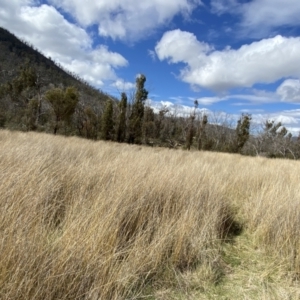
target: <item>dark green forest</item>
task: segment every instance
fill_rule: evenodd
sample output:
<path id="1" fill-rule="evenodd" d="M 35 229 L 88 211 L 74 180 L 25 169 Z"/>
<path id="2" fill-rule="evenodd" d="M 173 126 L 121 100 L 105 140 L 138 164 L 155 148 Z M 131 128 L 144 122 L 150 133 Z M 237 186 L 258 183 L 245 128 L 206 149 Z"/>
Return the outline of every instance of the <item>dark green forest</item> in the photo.
<path id="1" fill-rule="evenodd" d="M 282 124 L 267 120 L 258 126 L 252 122 L 251 114 L 242 114 L 237 121 L 221 114 L 208 115 L 198 108 L 198 101 L 194 103 L 189 115 L 182 115 L 165 107 L 155 112 L 146 102 L 148 95 L 146 84 L 146 76 L 141 74 L 136 79 L 136 87 L 132 96 L 122 92 L 119 99 L 94 88 L 75 74 L 68 72 L 50 58 L 47 58 L 31 45 L 19 39 L 5 29 L 0 28 L 0 128 L 14 130 L 43 132 L 71 136 L 76 136 L 96 140 L 100 139 L 122 143 L 142 144 L 154 147 L 167 147 L 175 149 L 200 150 L 237 153 L 245 155 L 300 159 L 300 139 L 293 137 Z"/>

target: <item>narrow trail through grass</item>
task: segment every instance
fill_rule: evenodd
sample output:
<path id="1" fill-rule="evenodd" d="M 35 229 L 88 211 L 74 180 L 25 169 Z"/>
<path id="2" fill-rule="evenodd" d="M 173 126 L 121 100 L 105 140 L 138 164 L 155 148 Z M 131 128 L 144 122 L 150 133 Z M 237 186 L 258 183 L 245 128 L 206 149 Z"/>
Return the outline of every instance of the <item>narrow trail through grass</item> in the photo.
<path id="1" fill-rule="evenodd" d="M 216 287 L 210 299 L 254 299 L 300 299 L 300 293 L 299 282 L 293 280 L 292 274 L 287 271 L 283 272 L 285 266 L 280 264 L 273 258 L 269 257 L 267 253 L 256 245 L 254 236 L 250 234 L 244 233 L 234 238 L 233 243 L 228 243 L 223 246 L 222 257 L 224 264 L 224 269 L 225 273 L 220 283 Z"/>
<path id="2" fill-rule="evenodd" d="M 300 282 L 299 278 L 295 278 L 292 273 L 287 270 L 286 266 L 280 264 L 275 260 L 269 257 L 267 253 L 256 245 L 255 240 L 255 236 L 244 232 L 223 244 L 221 251 L 221 256 L 212 265 L 205 268 L 202 266 L 192 272 L 186 274 L 181 278 L 186 284 L 185 289 L 177 290 L 168 289 L 158 291 L 155 297 L 149 297 L 149 299 L 174 300 L 185 299 L 194 300 L 198 299 L 209 300 L 213 300 L 217 299 L 224 300 L 240 299 L 249 300 L 300 300 Z"/>

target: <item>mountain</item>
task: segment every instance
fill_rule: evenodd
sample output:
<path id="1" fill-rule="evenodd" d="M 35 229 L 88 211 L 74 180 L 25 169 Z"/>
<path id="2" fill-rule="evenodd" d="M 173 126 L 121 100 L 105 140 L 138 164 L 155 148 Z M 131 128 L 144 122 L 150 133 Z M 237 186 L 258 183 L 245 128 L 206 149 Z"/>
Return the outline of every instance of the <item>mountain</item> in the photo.
<path id="1" fill-rule="evenodd" d="M 55 86 L 74 86 L 79 90 L 84 100 L 85 104 L 93 106 L 100 102 L 104 103 L 109 96 L 102 92 L 94 88 L 80 78 L 80 77 L 65 70 L 51 59 L 46 57 L 32 46 L 16 37 L 16 36 L 5 29 L 0 27 L 0 84 L 3 84 L 12 80 L 18 75 L 21 67 L 27 61 L 30 65 L 33 68 L 40 74 L 42 74 L 42 79 L 45 85 L 51 84 Z"/>

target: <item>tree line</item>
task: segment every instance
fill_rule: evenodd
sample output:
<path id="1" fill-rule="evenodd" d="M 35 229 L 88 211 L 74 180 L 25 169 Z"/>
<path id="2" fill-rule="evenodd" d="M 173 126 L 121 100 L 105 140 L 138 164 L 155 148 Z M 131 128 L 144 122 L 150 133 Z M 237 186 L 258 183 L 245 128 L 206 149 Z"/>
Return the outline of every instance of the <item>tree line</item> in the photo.
<path id="1" fill-rule="evenodd" d="M 199 111 L 196 100 L 189 116 L 184 116 L 165 107 L 156 112 L 146 104 L 148 92 L 145 87 L 146 77 L 142 73 L 136 77 L 136 88 L 132 98 L 123 92 L 119 100 L 108 96 L 106 101 L 94 101 L 92 105 L 87 104 L 82 93 L 74 87 L 55 86 L 46 82 L 36 69 L 28 63 L 21 67 L 19 74 L 14 78 L 0 86 L 0 127 L 20 130 L 52 132 L 54 134 L 75 135 L 90 139 L 112 141 L 123 143 L 140 144 L 173 148 L 182 148 L 188 150 L 202 150 L 235 153 L 240 153 L 246 155 L 258 155 L 296 159 L 300 158 L 300 139 L 293 139 L 291 135 L 281 123 L 268 120 L 263 123 L 260 131 L 254 135 L 251 130 L 252 120 L 251 114 L 242 114 L 234 125 L 224 118 L 222 120 Z"/>

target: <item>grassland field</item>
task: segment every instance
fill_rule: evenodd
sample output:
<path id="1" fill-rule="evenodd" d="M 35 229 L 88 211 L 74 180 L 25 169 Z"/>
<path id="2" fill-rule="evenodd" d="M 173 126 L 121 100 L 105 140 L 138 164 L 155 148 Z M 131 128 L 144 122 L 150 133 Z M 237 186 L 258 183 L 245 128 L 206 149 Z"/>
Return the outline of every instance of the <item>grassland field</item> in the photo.
<path id="1" fill-rule="evenodd" d="M 274 159 L 208 152 L 172 150 L 98 141 L 90 141 L 73 137 L 54 136 L 50 134 L 13 132 L 2 130 L 0 136 L 0 298 L 5 300 L 38 299 L 109 299 L 300 299 L 300 161 Z"/>

